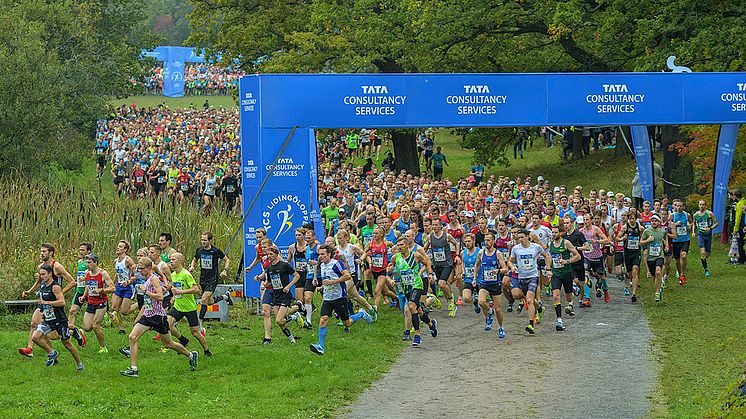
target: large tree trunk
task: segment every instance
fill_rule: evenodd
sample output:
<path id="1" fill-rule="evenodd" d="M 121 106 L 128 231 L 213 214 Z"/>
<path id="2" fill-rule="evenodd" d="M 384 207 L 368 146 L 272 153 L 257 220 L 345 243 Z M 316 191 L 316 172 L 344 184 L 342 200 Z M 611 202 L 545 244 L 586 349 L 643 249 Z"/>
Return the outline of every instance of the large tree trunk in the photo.
<path id="1" fill-rule="evenodd" d="M 572 132 L 573 145 L 572 150 L 572 160 L 580 160 L 582 156 L 583 134 L 583 127 L 575 126 Z"/>
<path id="2" fill-rule="evenodd" d="M 397 172 L 404 170 L 409 174 L 416 176 L 420 176 L 419 156 L 417 150 L 415 134 L 413 132 L 394 130 L 392 133 L 392 139 L 394 151 L 394 167 Z"/>
<path id="3" fill-rule="evenodd" d="M 669 182 L 663 182 L 663 189 L 665 194 L 670 198 L 684 198 L 694 192 L 693 180 L 694 176 L 693 168 L 690 160 L 685 157 L 680 157 L 676 151 L 669 150 L 671 145 L 680 142 L 688 142 L 688 138 L 679 131 L 678 126 L 669 126 L 662 127 L 662 132 L 661 141 L 663 149 L 663 178 Z"/>
<path id="4" fill-rule="evenodd" d="M 617 140 L 615 146 L 615 157 L 619 158 L 623 156 L 632 156 L 632 153 L 630 149 L 631 145 L 631 132 L 629 126 L 620 126 L 622 127 L 617 127 L 613 130 L 617 136 Z"/>

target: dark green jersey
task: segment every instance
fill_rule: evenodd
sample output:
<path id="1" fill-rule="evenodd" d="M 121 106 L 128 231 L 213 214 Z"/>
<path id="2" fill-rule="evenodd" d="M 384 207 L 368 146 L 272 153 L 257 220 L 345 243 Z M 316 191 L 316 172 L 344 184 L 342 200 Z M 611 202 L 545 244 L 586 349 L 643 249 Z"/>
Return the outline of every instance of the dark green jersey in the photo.
<path id="1" fill-rule="evenodd" d="M 552 273 L 555 275 L 565 276 L 572 273 L 572 265 L 568 262 L 572 256 L 570 251 L 566 247 L 566 240 L 562 239 L 559 246 L 556 246 L 554 239 L 550 243 L 550 252 L 552 259 Z"/>

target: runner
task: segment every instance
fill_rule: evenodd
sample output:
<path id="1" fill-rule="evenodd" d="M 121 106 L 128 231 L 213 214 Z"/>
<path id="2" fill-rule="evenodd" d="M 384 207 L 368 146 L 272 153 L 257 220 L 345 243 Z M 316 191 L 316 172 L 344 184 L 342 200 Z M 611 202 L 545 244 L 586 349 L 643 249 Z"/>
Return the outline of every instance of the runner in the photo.
<path id="1" fill-rule="evenodd" d="M 191 262 L 189 271 L 193 272 L 198 262 L 200 269 L 200 286 L 202 290 L 200 301 L 201 306 L 199 316 L 201 330 L 204 334 L 204 320 L 207 310 L 208 305 L 216 304 L 225 299 L 229 305 L 233 303 L 229 293 L 215 297 L 213 295 L 217 287 L 219 263 L 222 260 L 224 264 L 223 269 L 219 274 L 220 277 L 226 278 L 230 263 L 229 258 L 218 248 L 212 245 L 213 236 L 210 231 L 202 232 L 201 239 L 201 245 L 195 252 L 194 258 Z"/>
<path id="2" fill-rule="evenodd" d="M 70 332 L 65 312 L 65 301 L 61 286 L 53 280 L 53 269 L 51 265 L 43 264 L 38 272 L 40 284 L 39 299 L 37 303 L 43 315 L 43 321 L 32 334 L 32 340 L 49 354 L 45 366 L 51 366 L 57 364 L 59 354 L 51 345 L 49 336 L 59 337 L 63 345 L 71 354 L 76 363 L 76 371 L 83 371 L 84 367 L 77 350 L 70 342 Z"/>
<path id="3" fill-rule="evenodd" d="M 507 221 L 504 219 L 500 219 L 497 223 L 498 232 L 495 236 L 495 248 L 502 254 L 503 260 L 507 262 L 510 255 L 510 251 L 513 244 L 512 236 L 507 227 Z M 515 300 L 512 295 L 511 287 L 511 283 L 513 272 L 509 272 L 502 277 L 502 289 L 503 295 L 508 300 L 507 312 L 513 312 Z M 515 227 L 516 231 L 519 228 Z"/>
<path id="4" fill-rule="evenodd" d="M 525 299 L 525 306 L 530 323 L 526 326 L 525 330 L 531 335 L 535 335 L 535 325 L 540 322 L 544 310 L 542 306 L 535 308 L 535 297 L 539 279 L 538 264 L 539 257 L 543 255 L 545 262 L 545 266 L 551 266 L 549 254 L 544 252 L 544 248 L 540 245 L 529 240 L 529 231 L 522 229 L 517 231 L 515 236 L 516 244 L 511 250 L 510 258 L 508 260 L 508 265 L 509 269 L 517 274 L 517 278 L 511 281 L 512 291 L 514 299 L 519 300 Z M 551 277 L 552 273 L 550 271 L 547 276 Z"/>
<path id="5" fill-rule="evenodd" d="M 116 289 L 115 285 L 107 272 L 99 267 L 99 259 L 96 254 L 91 253 L 86 256 L 86 261 L 88 269 L 85 279 L 86 283 L 86 288 L 83 298 L 87 304 L 86 311 L 84 315 L 84 328 L 85 332 L 89 332 L 93 329 L 100 347 L 98 354 L 109 353 L 105 343 L 105 337 L 102 326 L 102 322 L 108 307 L 108 294 L 113 293 Z"/>
<path id="6" fill-rule="evenodd" d="M 53 259 L 55 255 L 55 249 L 53 245 L 49 243 L 42 243 L 40 246 L 40 263 L 37 268 L 47 264 L 53 267 L 52 278 L 58 285 L 62 286 L 62 279 L 64 278 L 66 284 L 62 289 L 63 294 L 67 293 L 76 283 L 62 264 L 58 263 Z M 39 324 L 43 321 L 43 317 L 41 309 L 37 306 L 34 311 L 31 318 L 31 324 L 26 347 L 18 349 L 19 354 L 28 357 L 33 357 L 33 347 L 34 343 L 32 337 Z M 40 276 L 38 272 L 34 275 L 35 281 L 30 289 L 22 292 L 22 298 L 26 298 L 40 288 L 41 284 Z M 81 347 L 83 336 L 75 331 L 74 335 Z"/>
<path id="7" fill-rule="evenodd" d="M 449 317 L 454 317 L 458 308 L 455 303 L 455 298 L 450 288 L 449 280 L 453 269 L 453 259 L 451 253 L 451 243 L 458 250 L 459 244 L 452 236 L 443 230 L 443 223 L 438 219 L 433 219 L 433 231 L 427 238 L 425 245 L 425 250 L 431 250 L 433 255 L 433 269 L 439 288 L 448 302 Z"/>
<path id="8" fill-rule="evenodd" d="M 475 239 L 473 234 L 468 233 L 463 236 L 464 248 L 462 251 L 461 263 L 458 264 L 459 276 L 463 284 L 462 297 L 463 301 L 467 303 L 472 303 L 476 314 L 480 314 L 481 310 L 479 305 L 478 298 L 474 298 L 475 290 L 478 296 L 478 288 L 477 284 L 482 272 L 475 267 L 479 253 L 479 249 L 474 246 Z"/>
<path id="9" fill-rule="evenodd" d="M 296 312 L 298 313 L 296 318 L 299 322 L 300 327 L 304 327 L 308 329 L 313 327 L 306 317 L 306 312 L 304 304 L 304 287 L 306 279 L 308 275 L 308 264 L 306 258 L 306 254 L 307 244 L 305 239 L 306 235 L 306 230 L 302 227 L 295 229 L 295 234 L 296 242 L 290 245 L 288 249 L 288 263 L 291 263 L 294 269 L 299 275 L 300 281 L 294 285 L 294 293 L 297 309 L 293 311 L 292 306 L 288 311 L 288 316 L 294 316 Z"/>
<path id="10" fill-rule="evenodd" d="M 384 233 L 382 227 L 375 227 L 373 231 L 373 238 L 371 242 L 365 250 L 369 264 L 371 268 L 372 277 L 375 284 L 375 295 L 373 307 L 377 313 L 383 295 L 395 297 L 388 289 L 386 272 L 388 264 L 388 258 L 389 249 L 394 244 L 384 239 Z"/>
<path id="11" fill-rule="evenodd" d="M 565 298 L 568 304 L 565 309 L 570 316 L 574 315 L 573 304 L 573 271 L 572 264 L 581 260 L 580 254 L 570 241 L 563 237 L 564 230 L 564 226 L 554 225 L 552 227 L 553 238 L 550 244 L 550 251 L 551 257 L 553 301 L 557 320 L 555 327 L 555 331 L 562 331 L 566 329 L 562 317 L 562 304 L 561 300 L 560 289 L 563 288 L 565 293 Z M 572 217 L 569 213 L 568 217 Z"/>
<path id="12" fill-rule="evenodd" d="M 583 252 L 587 265 L 588 272 L 592 278 L 596 280 L 596 296 L 600 298 L 602 294 L 605 302 L 610 302 L 610 295 L 608 291 L 608 284 L 606 278 L 602 246 L 611 242 L 610 241 L 599 226 L 601 219 L 601 211 L 597 210 L 593 213 L 592 223 L 583 225 L 580 230 L 589 245 L 589 250 Z M 579 225 L 584 224 L 579 219 L 581 218 L 579 215 L 576 221 Z"/>
<path id="13" fill-rule="evenodd" d="M 293 345 L 297 340 L 286 326 L 286 317 L 288 309 L 292 304 L 292 297 L 289 290 L 300 280 L 300 275 L 286 262 L 282 260 L 277 247 L 273 245 L 269 245 L 264 249 L 271 264 L 266 269 L 260 276 L 260 279 L 271 281 L 272 289 L 272 300 L 271 304 L 275 317 L 275 321 Z M 265 333 L 265 343 L 268 339 L 271 343 L 271 333 L 268 337 Z"/>
<path id="14" fill-rule="evenodd" d="M 397 245 L 398 253 L 394 254 L 393 263 L 387 268 L 390 273 L 398 272 L 399 281 L 397 285 L 399 293 L 406 296 L 406 306 L 404 307 L 405 325 L 403 340 L 408 341 L 410 337 L 410 324 L 414 329 L 414 336 L 411 347 L 421 347 L 420 321 L 428 325 L 432 337 L 437 337 L 437 320 L 429 318 L 428 314 L 422 309 L 427 300 L 425 289 L 426 285 L 419 274 L 424 269 L 432 277 L 433 270 L 428 258 L 419 252 L 411 252 L 409 240 L 405 235 L 397 238 Z"/>
<path id="15" fill-rule="evenodd" d="M 544 224 L 541 218 L 541 212 L 535 211 L 531 216 L 532 224 L 528 230 L 530 233 L 530 239 L 534 242 L 539 244 L 548 255 L 549 242 L 552 237 L 552 232 L 550 228 L 552 224 L 548 222 Z M 548 298 L 551 295 L 550 280 L 544 273 L 547 268 L 543 258 L 538 260 L 540 285 L 544 288 L 545 293 Z M 541 298 L 540 293 L 537 293 L 537 298 L 539 302 Z"/>
<path id="16" fill-rule="evenodd" d="M 687 257 L 691 240 L 690 231 L 692 231 L 692 220 L 690 215 L 684 211 L 684 203 L 679 199 L 674 199 L 673 204 L 674 210 L 670 217 L 675 232 L 675 236 L 672 240 L 673 244 L 673 256 L 676 262 L 677 273 L 679 280 L 677 285 L 682 286 L 686 284 L 686 279 Z"/>
<path id="17" fill-rule="evenodd" d="M 706 278 L 711 276 L 708 266 L 707 260 L 711 252 L 712 238 L 712 230 L 716 229 L 719 225 L 718 221 L 712 212 L 707 209 L 704 199 L 698 202 L 698 210 L 694 215 L 694 229 L 693 234 L 696 234 L 698 246 L 700 250 L 700 258 Z"/>
<path id="18" fill-rule="evenodd" d="M 311 323 L 313 307 L 313 297 L 316 287 L 313 282 L 316 273 L 318 262 L 318 249 L 321 244 L 316 238 L 315 232 L 312 226 L 310 224 L 306 229 L 306 250 L 305 259 L 308 267 L 304 285 L 304 294 L 303 298 L 305 311 L 305 316 L 304 329 L 312 329 Z"/>
<path id="19" fill-rule="evenodd" d="M 651 216 L 651 227 L 646 228 L 643 232 L 641 237 L 640 244 L 644 246 L 648 245 L 647 263 L 649 271 L 654 273 L 655 277 L 655 295 L 654 293 L 655 302 L 660 302 L 662 299 L 662 270 L 664 262 L 663 254 L 669 249 L 666 230 L 661 227 L 661 218 L 657 215 Z"/>
<path id="20" fill-rule="evenodd" d="M 185 348 L 189 343 L 189 339 L 183 336 L 178 329 L 177 324 L 182 318 L 186 318 L 192 335 L 201 344 L 205 356 L 212 357 L 213 355 L 209 349 L 205 338 L 200 332 L 199 322 L 197 310 L 197 305 L 195 301 L 195 296 L 200 294 L 200 290 L 198 285 L 189 271 L 184 268 L 184 257 L 181 253 L 175 252 L 170 255 L 171 283 L 171 293 L 173 296 L 172 308 L 168 311 L 168 317 L 169 329 L 173 337 L 176 338 Z"/>
<path id="21" fill-rule="evenodd" d="M 495 243 L 495 237 L 493 233 L 488 233 L 485 237 L 485 247 L 479 252 L 474 265 L 474 270 L 481 273 L 477 277 L 479 288 L 478 295 L 479 305 L 485 318 L 485 331 L 491 330 L 493 321 L 493 315 L 497 315 L 498 323 L 499 327 L 498 332 L 498 339 L 505 339 L 504 318 L 500 305 L 500 297 L 502 294 L 502 284 L 501 275 L 507 273 L 508 269 L 502 254 L 494 247 Z M 487 301 L 488 296 L 492 299 L 493 307 L 488 306 Z"/>
<path id="22" fill-rule="evenodd" d="M 623 223 L 617 240 L 623 242 L 624 262 L 627 274 L 627 283 L 631 282 L 631 290 L 632 294 L 631 299 L 633 303 L 637 302 L 636 292 L 638 287 L 640 266 L 642 257 L 640 241 L 643 228 L 637 218 L 637 214 L 634 210 L 624 214 L 628 219 Z M 652 214 L 651 216 L 651 225 L 652 223 Z"/>
<path id="23" fill-rule="evenodd" d="M 346 282 L 347 291 L 349 300 L 348 307 L 351 315 L 353 315 L 352 308 L 352 301 L 356 302 L 366 310 L 372 317 L 374 321 L 377 320 L 377 312 L 375 307 L 371 306 L 366 299 L 359 295 L 357 289 L 360 284 L 359 273 L 359 267 L 357 261 L 359 257 L 365 255 L 365 252 L 357 246 L 353 245 L 348 242 L 350 235 L 346 230 L 340 230 L 337 236 L 338 243 L 337 248 L 338 257 L 343 263 L 351 276 L 351 279 Z"/>
<path id="24" fill-rule="evenodd" d="M 84 257 L 92 251 L 92 245 L 89 243 L 81 243 L 78 249 L 78 254 L 79 258 L 77 262 L 76 287 L 72 300 L 68 316 L 68 326 L 73 335 L 79 338 L 80 346 L 84 348 L 87 344 L 87 338 L 85 334 L 82 330 L 75 327 L 75 320 L 78 312 L 85 302 L 83 297 L 86 287 L 85 276 L 86 278 L 87 265 Z"/>
<path id="25" fill-rule="evenodd" d="M 318 332 L 319 343 L 309 345 L 310 350 L 319 355 L 324 355 L 327 332 L 326 328 L 329 318 L 333 312 L 337 314 L 345 327 L 345 332 L 349 332 L 349 326 L 361 319 L 371 324 L 372 319 L 368 313 L 361 309 L 356 315 L 350 316 L 347 309 L 347 292 L 344 282 L 352 278 L 341 262 L 331 258 L 336 251 L 333 246 L 324 244 L 318 247 L 318 272 L 317 277 L 314 281 L 314 286 L 323 286 L 323 300 Z"/>
<path id="26" fill-rule="evenodd" d="M 153 271 L 152 261 L 148 258 L 141 258 L 137 264 L 137 268 L 147 279 L 141 287 L 144 293 L 143 315 L 135 324 L 129 336 L 131 366 L 125 370 L 121 371 L 121 375 L 135 378 L 139 376 L 137 364 L 139 352 L 138 339 L 147 331 L 152 329 L 161 334 L 161 341 L 165 347 L 172 349 L 188 358 L 190 368 L 193 372 L 197 368 L 198 360 L 198 352 L 188 352 L 181 343 L 173 342 L 169 330 L 169 323 L 163 303 L 163 290 L 160 279 Z"/>
<path id="27" fill-rule="evenodd" d="M 172 240 L 172 236 L 169 232 L 164 232 L 159 235 L 158 244 L 160 251 L 160 258 L 163 262 L 168 263 L 170 262 L 171 256 L 178 252 L 173 248 L 171 246 Z"/>
<path id="28" fill-rule="evenodd" d="M 111 299 L 111 312 L 110 316 L 119 328 L 119 334 L 126 334 L 123 320 L 123 316 L 129 315 L 132 306 L 134 269 L 136 267 L 135 263 L 129 255 L 130 245 L 126 240 L 121 240 L 117 243 L 115 264 L 116 282 L 115 289 Z"/>

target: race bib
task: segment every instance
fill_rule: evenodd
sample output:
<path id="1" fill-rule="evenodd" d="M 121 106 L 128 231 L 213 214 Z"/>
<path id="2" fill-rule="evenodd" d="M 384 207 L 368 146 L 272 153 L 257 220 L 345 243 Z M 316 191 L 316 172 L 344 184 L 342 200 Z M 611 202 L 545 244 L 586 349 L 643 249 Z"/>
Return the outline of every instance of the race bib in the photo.
<path id="1" fill-rule="evenodd" d="M 628 240 L 627 244 L 627 248 L 631 250 L 638 250 L 639 248 L 639 238 L 637 237 L 629 237 Z"/>
<path id="2" fill-rule="evenodd" d="M 449 243 L 449 247 L 451 251 L 451 252 L 455 252 L 456 251 L 456 247 L 454 243 L 450 242 Z"/>
<path id="3" fill-rule="evenodd" d="M 661 254 L 662 247 L 660 243 L 655 243 L 650 245 L 649 250 L 649 255 L 655 257 L 659 257 Z"/>
<path id="4" fill-rule="evenodd" d="M 126 282 L 127 282 L 129 278 L 123 273 L 125 272 L 117 272 L 117 277 L 119 285 L 124 286 Z"/>
<path id="5" fill-rule="evenodd" d="M 469 278 L 474 278 L 474 272 L 475 274 L 474 266 L 465 266 L 464 269 L 464 275 Z"/>
<path id="6" fill-rule="evenodd" d="M 414 273 L 410 270 L 406 270 L 406 271 L 400 273 L 400 275 L 401 281 L 403 285 L 410 286 L 414 285 L 415 279 Z"/>
<path id="7" fill-rule="evenodd" d="M 182 183 L 181 186 L 181 190 L 183 191 L 187 191 L 188 189 L 188 184 L 184 183 Z"/>
<path id="8" fill-rule="evenodd" d="M 504 260 L 508 260 L 509 256 L 509 250 L 507 249 L 498 249 L 501 253 L 503 257 Z"/>
<path id="9" fill-rule="evenodd" d="M 76 279 L 76 286 L 79 288 L 85 287 L 86 285 L 85 277 L 86 275 L 85 271 L 78 271 Z"/>
<path id="10" fill-rule="evenodd" d="M 698 228 L 701 230 L 707 229 L 709 228 L 709 224 L 708 220 L 700 220 L 697 224 Z"/>
<path id="11" fill-rule="evenodd" d="M 383 254 L 373 254 L 371 258 L 372 260 L 372 266 L 378 268 L 384 267 L 383 266 Z"/>
<path id="12" fill-rule="evenodd" d="M 96 297 L 100 294 L 96 291 L 98 287 L 98 282 L 94 280 L 92 281 L 87 281 L 87 291 L 89 296 Z"/>
<path id="13" fill-rule="evenodd" d="M 176 289 L 181 290 L 183 289 L 183 284 L 180 282 L 173 282 L 172 286 Z M 181 299 L 183 295 L 179 294 L 174 294 L 175 298 L 177 299 Z"/>
<path id="14" fill-rule="evenodd" d="M 498 279 L 498 270 L 495 268 L 484 269 L 484 280 L 487 282 L 496 282 Z"/>
<path id="15" fill-rule="evenodd" d="M 146 294 L 144 294 L 143 302 L 144 302 L 143 308 L 146 310 L 152 310 L 153 308 L 153 302 L 151 298 Z"/>
<path id="16" fill-rule="evenodd" d="M 444 248 L 434 248 L 433 251 L 433 261 L 436 262 L 444 262 L 446 261 L 446 257 L 445 250 Z"/>
<path id="17" fill-rule="evenodd" d="M 278 290 L 283 288 L 282 282 L 279 274 L 272 274 L 270 277 L 271 282 L 274 289 L 278 289 Z"/>
<path id="18" fill-rule="evenodd" d="M 521 255 L 520 260 L 520 264 L 521 268 L 528 271 L 529 270 L 534 270 L 535 268 L 535 263 L 533 258 L 529 255 Z"/>
<path id="19" fill-rule="evenodd" d="M 213 259 L 212 257 L 207 255 L 203 255 L 200 259 L 200 265 L 202 269 L 208 269 L 208 270 L 213 268 Z"/>
<path id="20" fill-rule="evenodd" d="M 143 177 L 141 176 L 137 176 L 136 179 L 137 182 L 143 182 Z"/>
<path id="21" fill-rule="evenodd" d="M 56 320 L 56 317 L 55 312 L 53 307 L 49 305 L 44 305 L 43 308 L 43 316 L 45 321 L 51 321 Z"/>
<path id="22" fill-rule="evenodd" d="M 231 185 L 229 185 L 226 187 L 226 191 L 229 193 L 233 193 L 235 190 L 235 186 Z"/>
<path id="23" fill-rule="evenodd" d="M 162 176 L 160 176 L 157 178 L 157 182 L 160 183 L 166 183 L 166 178 Z"/>
<path id="24" fill-rule="evenodd" d="M 306 271 L 307 269 L 307 262 L 305 261 L 296 261 L 295 264 L 295 269 L 298 271 Z"/>
<path id="25" fill-rule="evenodd" d="M 560 254 L 555 254 L 557 255 L 552 255 L 552 262 L 553 266 L 560 267 L 558 266 L 563 266 L 564 264 Z"/>
<path id="26" fill-rule="evenodd" d="M 686 236 L 688 232 L 688 229 L 686 225 L 680 225 L 676 227 L 676 232 L 677 236 Z"/>

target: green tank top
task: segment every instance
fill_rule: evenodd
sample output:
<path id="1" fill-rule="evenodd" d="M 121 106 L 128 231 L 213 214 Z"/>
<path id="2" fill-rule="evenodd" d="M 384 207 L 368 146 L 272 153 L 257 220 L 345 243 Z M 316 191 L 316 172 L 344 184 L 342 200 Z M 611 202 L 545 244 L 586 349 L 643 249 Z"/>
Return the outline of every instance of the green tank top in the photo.
<path id="1" fill-rule="evenodd" d="M 552 271 L 554 275 L 566 275 L 572 272 L 572 267 L 570 263 L 568 263 L 571 257 L 571 253 L 565 246 L 565 240 L 563 239 L 560 246 L 555 246 L 553 239 L 550 243 L 550 251 L 552 259 Z M 565 262 L 564 266 L 559 263 L 560 257 Z"/>
<path id="2" fill-rule="evenodd" d="M 346 139 L 347 141 L 347 145 L 349 149 L 356 149 L 358 145 L 358 136 L 353 134 L 349 134 Z"/>
<path id="3" fill-rule="evenodd" d="M 424 289 L 423 283 L 419 271 L 419 263 L 415 261 L 414 253 L 410 253 L 410 257 L 406 258 L 400 253 L 397 253 L 395 259 L 395 267 L 399 274 L 399 281 L 397 282 L 397 286 L 400 290 L 413 289 Z"/>
<path id="4" fill-rule="evenodd" d="M 170 246 L 165 252 L 160 254 L 160 258 L 163 262 L 168 263 L 170 262 L 169 257 L 169 253 L 171 249 Z"/>
<path id="5" fill-rule="evenodd" d="M 701 215 L 697 212 L 694 213 L 694 221 L 696 228 L 697 233 L 703 235 L 707 235 L 711 234 L 711 231 L 704 231 L 705 227 L 708 229 L 712 227 L 712 220 L 709 211 L 705 211 L 705 213 Z"/>
<path id="6" fill-rule="evenodd" d="M 84 293 L 86 284 L 85 279 L 87 269 L 87 265 L 84 259 L 77 262 L 76 285 L 76 292 Z"/>

